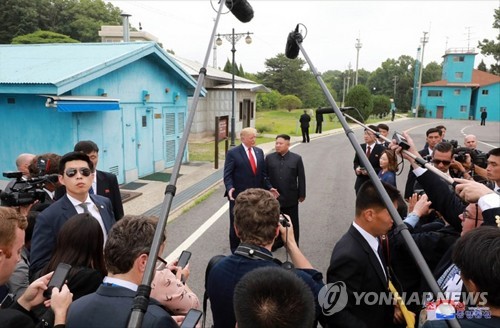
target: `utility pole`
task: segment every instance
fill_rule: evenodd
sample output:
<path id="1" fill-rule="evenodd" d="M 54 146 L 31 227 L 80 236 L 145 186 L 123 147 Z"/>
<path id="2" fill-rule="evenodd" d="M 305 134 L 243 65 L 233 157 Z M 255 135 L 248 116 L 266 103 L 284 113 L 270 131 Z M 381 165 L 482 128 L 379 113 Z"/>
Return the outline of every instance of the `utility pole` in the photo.
<path id="1" fill-rule="evenodd" d="M 356 41 L 355 47 L 357 50 L 356 66 L 355 81 L 355 85 L 359 84 L 358 83 L 358 72 L 359 54 L 360 50 L 362 46 L 362 42 L 361 44 L 360 39 L 359 37 Z"/>
<path id="2" fill-rule="evenodd" d="M 213 47 L 213 68 L 217 69 L 217 46 L 215 36 L 214 34 Z M 215 23 L 216 20 L 217 19 L 213 19 Z"/>
<path id="3" fill-rule="evenodd" d="M 344 73 L 342 77 L 343 79 L 343 85 L 342 102 L 342 107 L 346 106 L 345 105 L 345 101 L 346 87 L 346 77 Z"/>
<path id="4" fill-rule="evenodd" d="M 418 112 L 420 104 L 421 94 L 422 79 L 423 69 L 424 64 L 423 66 L 424 53 L 425 45 L 428 41 L 428 37 L 427 36 L 428 32 L 423 32 L 424 34 L 423 38 L 421 38 L 422 48 L 420 66 L 420 70 L 418 88 L 417 98 L 416 102 L 416 106 L 415 117 L 418 117 Z"/>
<path id="5" fill-rule="evenodd" d="M 347 93 L 349 92 L 350 84 L 351 74 L 350 76 L 351 70 L 351 62 L 349 62 L 348 68 L 347 83 Z"/>

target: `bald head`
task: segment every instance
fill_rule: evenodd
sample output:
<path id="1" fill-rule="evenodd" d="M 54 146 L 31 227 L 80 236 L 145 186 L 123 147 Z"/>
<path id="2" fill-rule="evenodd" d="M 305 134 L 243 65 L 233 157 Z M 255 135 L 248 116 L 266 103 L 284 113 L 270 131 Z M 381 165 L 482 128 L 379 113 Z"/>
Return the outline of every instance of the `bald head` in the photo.
<path id="1" fill-rule="evenodd" d="M 477 140 L 476 136 L 471 134 L 472 135 L 466 135 L 464 138 L 464 143 L 465 147 L 469 148 L 470 149 L 476 149 L 477 147 Z"/>
<path id="2" fill-rule="evenodd" d="M 22 172 L 24 176 L 30 176 L 29 170 L 29 166 L 36 155 L 27 153 L 24 153 L 19 155 L 16 159 L 16 166 L 18 171 Z"/>

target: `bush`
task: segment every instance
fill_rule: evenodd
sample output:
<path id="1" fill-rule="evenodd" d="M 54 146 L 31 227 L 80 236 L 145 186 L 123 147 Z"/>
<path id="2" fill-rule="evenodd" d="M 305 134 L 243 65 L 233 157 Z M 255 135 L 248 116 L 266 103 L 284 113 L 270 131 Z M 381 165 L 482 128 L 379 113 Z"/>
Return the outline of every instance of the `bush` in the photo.
<path id="1" fill-rule="evenodd" d="M 256 129 L 258 133 L 262 133 L 271 132 L 273 131 L 272 127 L 271 127 L 267 125 L 256 125 Z"/>

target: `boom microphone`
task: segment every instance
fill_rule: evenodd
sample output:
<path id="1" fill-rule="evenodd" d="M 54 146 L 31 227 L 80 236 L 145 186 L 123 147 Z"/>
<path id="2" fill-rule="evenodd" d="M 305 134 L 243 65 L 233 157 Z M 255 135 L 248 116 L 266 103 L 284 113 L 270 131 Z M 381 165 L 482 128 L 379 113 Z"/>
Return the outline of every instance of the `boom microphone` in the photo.
<path id="1" fill-rule="evenodd" d="M 253 9 L 249 3 L 245 0 L 228 0 L 224 3 L 228 8 L 238 20 L 244 23 L 246 23 L 252 20 L 254 14 Z"/>
<path id="2" fill-rule="evenodd" d="M 300 50 L 298 45 L 297 42 L 302 42 L 302 37 L 298 31 L 299 27 L 298 23 L 295 29 L 295 30 L 289 33 L 287 40 L 285 52 L 285 56 L 290 59 L 294 59 L 298 57 L 299 51 Z"/>
<path id="3" fill-rule="evenodd" d="M 343 112 L 351 110 L 355 110 L 355 107 L 342 107 L 340 108 L 339 108 L 341 112 Z"/>

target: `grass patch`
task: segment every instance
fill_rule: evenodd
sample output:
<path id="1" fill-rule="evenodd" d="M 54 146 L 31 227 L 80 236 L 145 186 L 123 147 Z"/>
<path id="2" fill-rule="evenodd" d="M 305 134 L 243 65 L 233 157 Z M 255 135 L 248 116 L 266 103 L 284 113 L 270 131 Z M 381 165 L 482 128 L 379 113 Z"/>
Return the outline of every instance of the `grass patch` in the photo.
<path id="1" fill-rule="evenodd" d="M 215 192 L 215 188 L 211 188 L 211 189 L 207 191 L 207 192 L 196 198 L 194 202 L 193 202 L 188 206 L 187 206 L 182 210 L 182 214 L 186 213 L 187 212 L 194 207 L 198 205 L 207 199 Z"/>
<path id="2" fill-rule="evenodd" d="M 215 152 L 215 144 L 214 140 L 209 142 L 189 142 L 189 157 L 190 161 L 214 162 Z M 225 149 L 225 141 L 221 141 L 219 144 L 219 160 L 225 160 L 225 155 L 224 153 Z M 272 142 L 276 139 L 267 137 L 257 137 L 256 142 L 257 145 L 264 143 Z M 239 140 L 235 140 L 236 145 L 240 144 Z"/>

